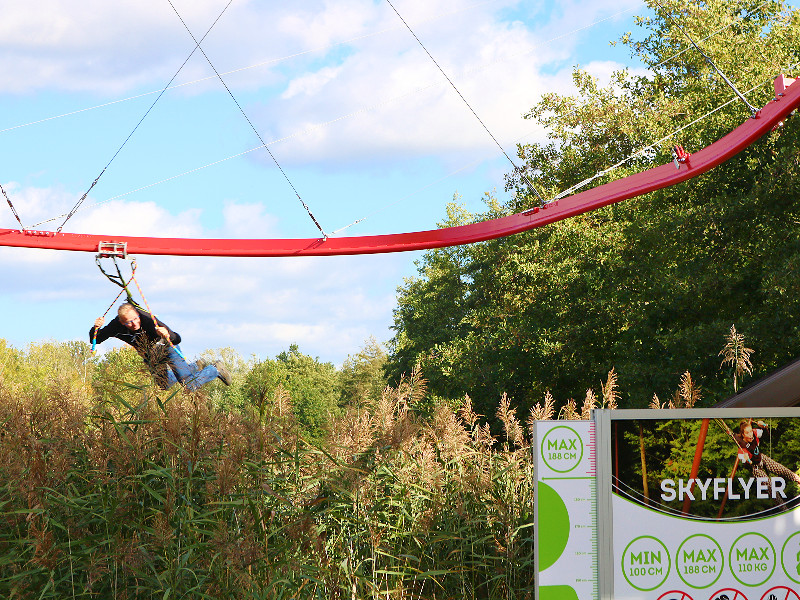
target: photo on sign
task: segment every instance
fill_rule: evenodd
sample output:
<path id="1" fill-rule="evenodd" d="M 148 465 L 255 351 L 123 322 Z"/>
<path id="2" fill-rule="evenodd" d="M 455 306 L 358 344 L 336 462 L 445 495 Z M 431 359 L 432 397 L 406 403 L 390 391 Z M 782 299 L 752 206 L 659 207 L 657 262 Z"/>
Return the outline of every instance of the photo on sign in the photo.
<path id="1" fill-rule="evenodd" d="M 659 512 L 690 518 L 722 521 L 752 519 L 789 510 L 800 504 L 800 419 L 788 417 L 762 418 L 755 416 L 742 419 L 713 419 L 615 420 L 612 431 L 612 489 L 615 494 Z"/>

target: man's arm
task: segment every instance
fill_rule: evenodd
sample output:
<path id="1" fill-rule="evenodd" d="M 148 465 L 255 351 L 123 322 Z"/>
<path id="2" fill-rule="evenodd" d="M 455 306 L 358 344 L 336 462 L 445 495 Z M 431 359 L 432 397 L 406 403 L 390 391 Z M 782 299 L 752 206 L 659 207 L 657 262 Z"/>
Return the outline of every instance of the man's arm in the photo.
<path id="1" fill-rule="evenodd" d="M 104 319 L 101 317 L 96 320 L 94 326 L 89 331 L 89 338 L 90 342 L 94 341 L 95 335 L 95 330 L 97 330 L 96 337 L 96 342 L 101 343 L 111 337 L 114 337 L 118 331 L 114 324 L 119 322 L 115 319 L 103 328 Z"/>

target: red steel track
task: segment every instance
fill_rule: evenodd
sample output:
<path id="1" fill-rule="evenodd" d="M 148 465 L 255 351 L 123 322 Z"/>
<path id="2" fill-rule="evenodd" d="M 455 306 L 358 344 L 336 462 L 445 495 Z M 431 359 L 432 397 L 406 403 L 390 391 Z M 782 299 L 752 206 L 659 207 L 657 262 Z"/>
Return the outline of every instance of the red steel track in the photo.
<path id="1" fill-rule="evenodd" d="M 0 246 L 24 247 L 87 252 L 97 252 L 101 243 L 113 242 L 126 245 L 127 254 L 258 257 L 341 255 L 398 252 L 459 245 L 499 238 L 541 226 L 682 182 L 706 172 L 737 154 L 774 128 L 800 105 L 800 79 L 794 80 L 780 76 L 775 83 L 777 97 L 744 123 L 716 142 L 693 154 L 677 169 L 673 163 L 659 166 L 559 200 L 543 207 L 500 218 L 462 226 L 423 231 L 382 235 L 317 239 L 217 239 L 138 237 L 68 233 L 0 228 Z"/>

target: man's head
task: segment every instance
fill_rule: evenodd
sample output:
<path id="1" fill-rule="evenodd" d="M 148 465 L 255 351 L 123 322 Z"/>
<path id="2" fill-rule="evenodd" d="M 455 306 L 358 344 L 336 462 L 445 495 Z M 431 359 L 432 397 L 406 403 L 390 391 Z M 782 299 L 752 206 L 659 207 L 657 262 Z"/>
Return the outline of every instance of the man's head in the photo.
<path id="1" fill-rule="evenodd" d="M 141 323 L 139 314 L 133 305 L 126 303 L 120 306 L 118 310 L 118 319 L 122 325 L 131 331 L 138 331 L 141 327 Z"/>

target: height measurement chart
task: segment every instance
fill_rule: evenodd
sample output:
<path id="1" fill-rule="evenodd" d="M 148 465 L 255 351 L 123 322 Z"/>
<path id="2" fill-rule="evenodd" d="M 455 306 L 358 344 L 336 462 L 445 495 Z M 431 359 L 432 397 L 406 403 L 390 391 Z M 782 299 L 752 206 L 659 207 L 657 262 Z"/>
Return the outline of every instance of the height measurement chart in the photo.
<path id="1" fill-rule="evenodd" d="M 590 421 L 542 421 L 536 423 L 534 434 L 536 491 L 535 542 L 537 550 L 537 599 L 542 600 L 591 600 L 597 597 L 595 472 L 594 427 Z"/>

